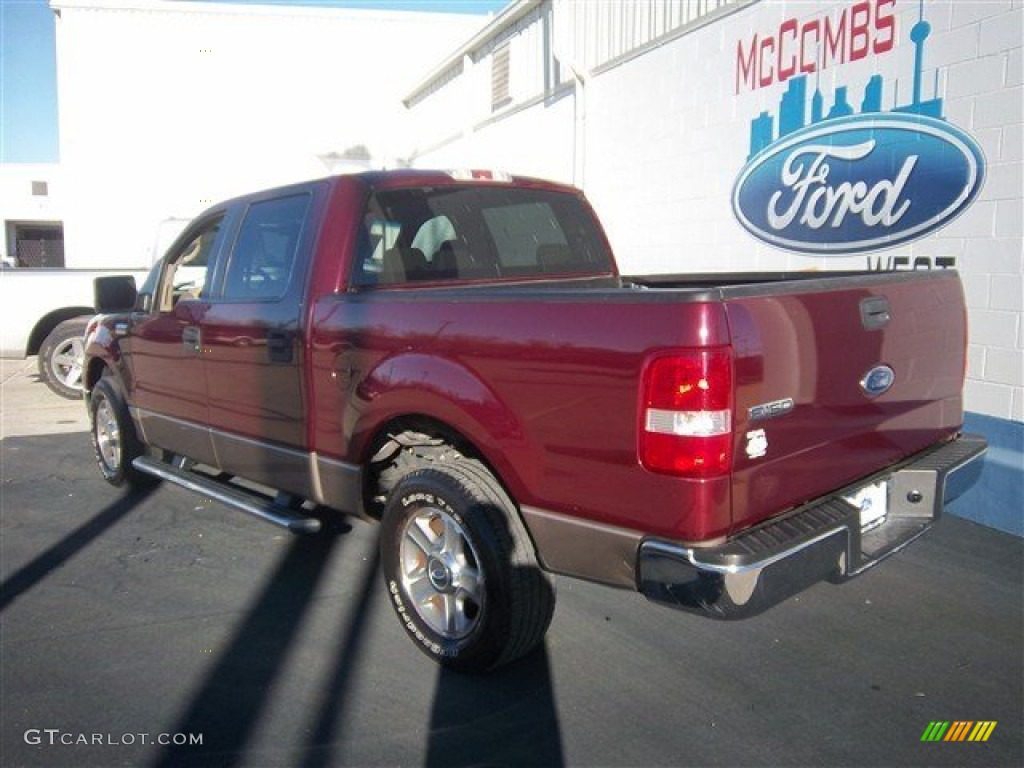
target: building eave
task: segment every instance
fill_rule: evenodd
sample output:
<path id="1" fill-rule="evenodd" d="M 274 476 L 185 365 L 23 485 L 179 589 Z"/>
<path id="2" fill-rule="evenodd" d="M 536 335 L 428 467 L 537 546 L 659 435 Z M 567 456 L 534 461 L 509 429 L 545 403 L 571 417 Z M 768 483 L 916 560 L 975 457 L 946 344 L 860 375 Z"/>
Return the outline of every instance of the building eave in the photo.
<path id="1" fill-rule="evenodd" d="M 485 46 L 493 39 L 528 15 L 546 0 L 516 0 L 504 9 L 465 43 L 449 55 L 430 71 L 401 101 L 407 107 L 423 91 L 429 88 L 435 80 L 461 61 L 465 56 L 473 54 Z"/>
<path id="2" fill-rule="evenodd" d="M 308 5 L 272 4 L 250 4 L 226 2 L 197 2 L 190 0 L 48 0 L 49 7 L 56 13 L 66 10 L 190 14 L 203 15 L 226 15 L 303 18 L 365 18 L 370 16 L 383 19 L 430 21 L 456 20 L 460 21 L 483 20 L 479 14 L 438 13 L 422 11 L 388 10 L 325 6 L 312 3 Z"/>

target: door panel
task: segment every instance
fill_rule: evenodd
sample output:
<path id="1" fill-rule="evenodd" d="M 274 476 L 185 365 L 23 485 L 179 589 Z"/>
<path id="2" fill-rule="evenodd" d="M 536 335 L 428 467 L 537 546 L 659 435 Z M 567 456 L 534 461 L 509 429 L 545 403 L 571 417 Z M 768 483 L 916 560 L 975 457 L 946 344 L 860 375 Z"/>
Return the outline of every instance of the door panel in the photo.
<path id="1" fill-rule="evenodd" d="M 257 304 L 231 303 L 212 305 L 204 314 L 201 324 L 210 411 L 209 422 L 212 428 L 254 439 L 300 448 L 305 445 L 305 401 L 300 370 L 302 355 L 299 343 L 297 322 L 290 322 L 271 306 Z"/>
<path id="2" fill-rule="evenodd" d="M 156 286 L 150 314 L 135 316 L 127 343 L 131 376 L 132 399 L 136 407 L 136 415 L 149 443 L 207 464 L 217 465 L 207 426 L 209 412 L 206 378 L 203 363 L 202 322 L 210 306 L 204 295 L 208 292 L 207 281 L 224 238 L 224 217 L 218 214 L 191 227 L 171 249 Z"/>
<path id="3" fill-rule="evenodd" d="M 132 364 L 134 376 L 134 400 L 140 422 L 148 442 L 208 464 L 215 464 L 215 458 L 205 424 L 208 417 L 207 390 L 200 349 L 192 342 L 185 342 L 188 328 L 198 329 L 207 304 L 191 301 L 181 301 L 172 313 L 159 313 L 135 325 L 132 336 Z"/>
<path id="4" fill-rule="evenodd" d="M 244 213 L 223 274 L 219 294 L 202 317 L 201 325 L 212 437 L 223 470 L 306 497 L 313 496 L 306 430 L 307 405 L 303 376 L 303 348 L 300 331 L 300 310 L 306 264 L 314 237 L 305 224 L 315 195 L 306 191 L 254 200 Z"/>

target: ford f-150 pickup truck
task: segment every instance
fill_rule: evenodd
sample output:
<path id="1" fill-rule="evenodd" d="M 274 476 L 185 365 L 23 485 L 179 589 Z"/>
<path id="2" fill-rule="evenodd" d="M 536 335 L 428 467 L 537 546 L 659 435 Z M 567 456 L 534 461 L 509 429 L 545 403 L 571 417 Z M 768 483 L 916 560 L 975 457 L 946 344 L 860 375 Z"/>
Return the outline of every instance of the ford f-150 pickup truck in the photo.
<path id="1" fill-rule="evenodd" d="M 819 580 L 840 580 L 861 573 L 923 533 L 979 473 L 985 440 L 961 433 L 966 321 L 961 282 L 953 271 L 920 273 L 620 276 L 602 228 L 580 191 L 562 185 L 495 174 L 394 171 L 342 176 L 254 194 L 213 206 L 188 227 L 139 291 L 130 278 L 97 280 L 98 315 L 87 330 L 84 381 L 98 468 L 112 484 L 170 481 L 297 532 L 315 532 L 335 514 L 379 519 L 382 570 L 392 606 L 415 644 L 442 664 L 461 671 L 485 671 L 526 654 L 543 639 L 553 612 L 552 572 L 637 590 L 653 600 L 723 619 L 755 614 Z"/>

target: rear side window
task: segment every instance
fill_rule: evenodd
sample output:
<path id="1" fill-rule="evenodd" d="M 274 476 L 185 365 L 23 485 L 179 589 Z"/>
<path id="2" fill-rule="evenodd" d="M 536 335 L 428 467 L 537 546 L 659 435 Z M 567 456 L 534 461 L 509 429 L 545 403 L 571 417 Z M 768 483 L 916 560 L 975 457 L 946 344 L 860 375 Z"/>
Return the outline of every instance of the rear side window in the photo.
<path id="1" fill-rule="evenodd" d="M 254 203 L 247 210 L 236 239 L 225 276 L 223 298 L 228 300 L 259 301 L 280 299 L 285 295 L 291 276 L 310 200 L 308 193 Z"/>
<path id="2" fill-rule="evenodd" d="M 495 187 L 461 186 L 383 191 L 372 195 L 367 205 L 355 280 L 358 285 L 388 285 L 424 282 L 535 277 L 550 275 L 604 274 L 613 270 L 610 256 L 588 208 L 575 195 L 541 190 Z"/>

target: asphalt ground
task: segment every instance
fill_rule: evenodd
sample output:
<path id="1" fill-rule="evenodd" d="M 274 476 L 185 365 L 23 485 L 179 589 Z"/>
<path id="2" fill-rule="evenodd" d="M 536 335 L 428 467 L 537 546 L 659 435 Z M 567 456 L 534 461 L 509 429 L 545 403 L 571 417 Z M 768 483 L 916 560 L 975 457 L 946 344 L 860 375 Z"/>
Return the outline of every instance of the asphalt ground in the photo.
<path id="1" fill-rule="evenodd" d="M 466 677 L 440 671 L 407 640 L 386 600 L 376 558 L 375 526 L 356 521 L 337 535 L 297 538 L 168 485 L 145 496 L 127 496 L 99 479 L 78 405 L 58 400 L 33 379 L 31 362 L 4 368 L 0 536 L 0 766 L 68 766 L 481 766 L 833 766 L 1021 766 L 1024 718 L 1023 541 L 950 516 L 908 550 L 846 585 L 820 584 L 753 620 L 722 624 L 651 604 L 636 594 L 560 578 L 556 615 L 543 650 L 491 676 Z M 920 741 L 932 721 L 996 721 L 987 743 Z M 203 739 L 200 747 L 155 744 L 178 734 Z"/>

